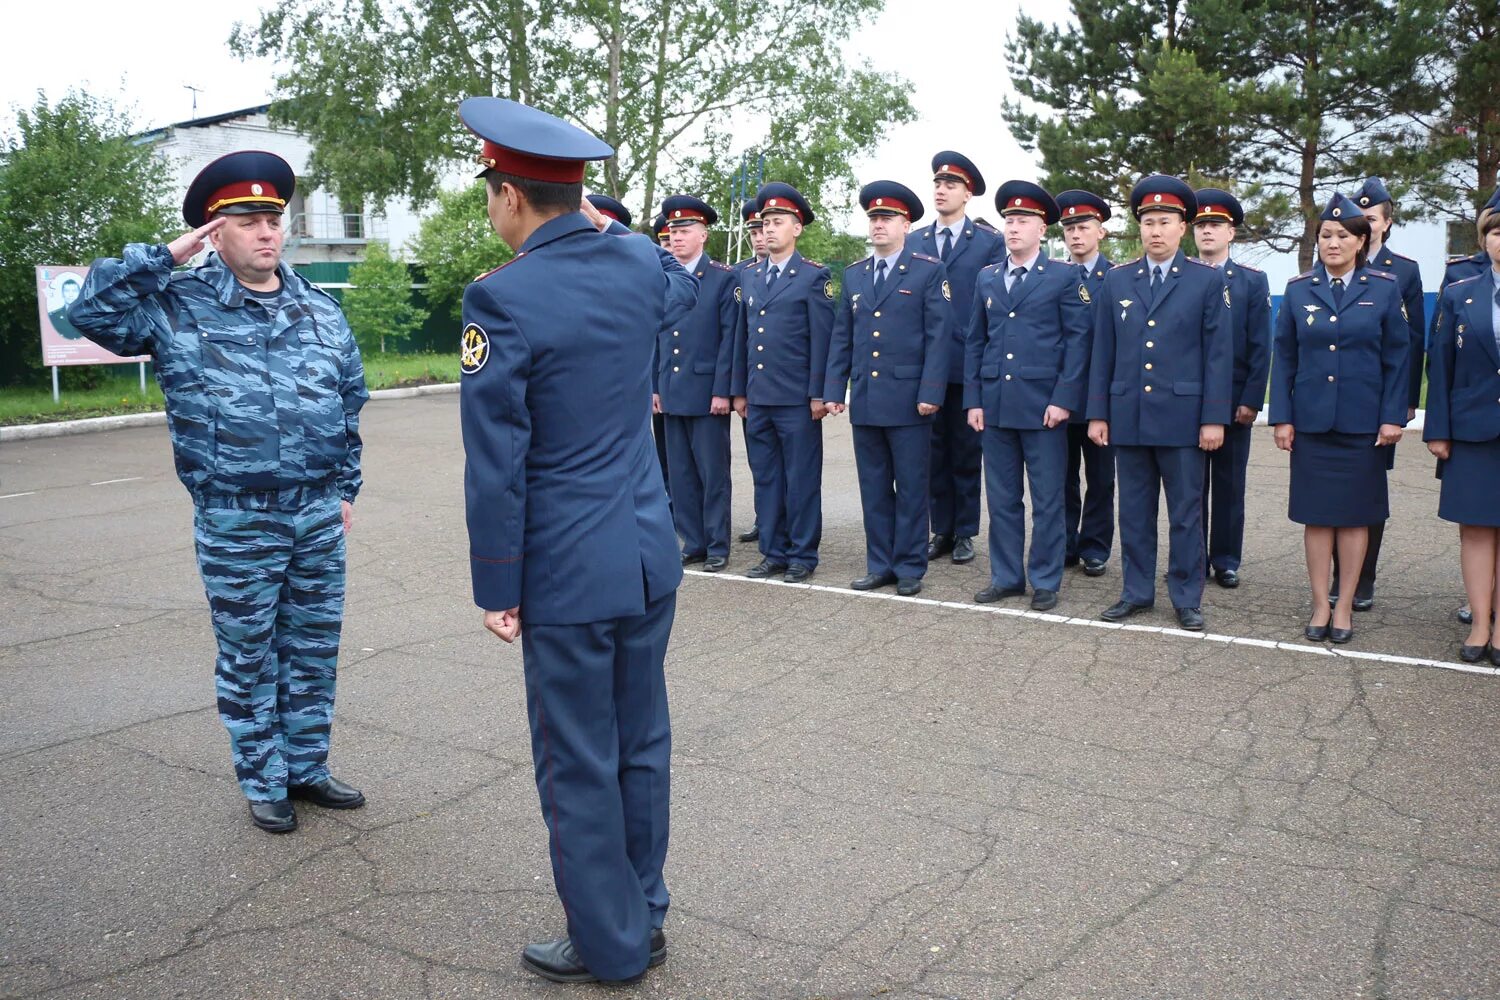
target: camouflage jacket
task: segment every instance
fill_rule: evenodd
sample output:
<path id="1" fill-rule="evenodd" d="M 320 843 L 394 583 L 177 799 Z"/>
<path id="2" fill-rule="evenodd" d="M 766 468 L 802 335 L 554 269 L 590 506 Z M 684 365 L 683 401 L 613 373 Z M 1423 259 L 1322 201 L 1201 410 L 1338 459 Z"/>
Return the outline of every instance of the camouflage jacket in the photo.
<path id="1" fill-rule="evenodd" d="M 196 269 L 176 272 L 166 245 L 129 244 L 122 259 L 102 258 L 93 263 L 81 294 L 69 311 L 69 320 L 91 340 L 120 355 L 151 354 L 165 403 L 177 474 L 191 494 L 260 492 L 334 483 L 344 499 L 352 502 L 361 487 L 359 412 L 368 398 L 361 357 L 338 303 L 281 262 L 283 293 L 277 315 L 247 293 L 215 253 Z"/>

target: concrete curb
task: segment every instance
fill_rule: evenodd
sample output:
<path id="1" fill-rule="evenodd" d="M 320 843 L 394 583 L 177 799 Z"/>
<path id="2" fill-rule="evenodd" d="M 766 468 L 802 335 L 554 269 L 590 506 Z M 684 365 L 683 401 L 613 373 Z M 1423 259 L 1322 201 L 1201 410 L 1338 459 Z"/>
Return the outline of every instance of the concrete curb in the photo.
<path id="1" fill-rule="evenodd" d="M 35 424 L 0 427 L 0 442 L 38 439 L 113 430 L 125 428 L 165 424 L 165 414 L 161 411 Z M 459 391 L 459 382 L 423 386 L 378 390 L 370 392 L 371 400 L 402 399 L 428 395 L 453 393 Z"/>

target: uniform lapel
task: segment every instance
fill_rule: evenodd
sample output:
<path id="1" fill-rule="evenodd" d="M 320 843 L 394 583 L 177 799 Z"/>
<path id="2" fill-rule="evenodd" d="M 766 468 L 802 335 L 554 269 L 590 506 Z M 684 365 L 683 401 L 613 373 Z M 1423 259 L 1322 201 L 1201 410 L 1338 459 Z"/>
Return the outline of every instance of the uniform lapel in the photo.
<path id="1" fill-rule="evenodd" d="M 794 280 L 796 272 L 800 270 L 802 265 L 802 258 L 799 252 L 795 251 L 782 265 L 781 272 L 773 286 L 765 292 L 762 306 L 768 305 L 780 295 L 784 288 Z M 759 276 L 764 289 L 765 274 L 763 270 Z M 769 267 L 771 263 L 768 259 L 765 266 Z"/>
<path id="2" fill-rule="evenodd" d="M 1134 295 L 1130 307 L 1122 306 L 1122 312 L 1126 312 L 1130 308 L 1136 308 L 1144 311 L 1148 309 L 1147 303 L 1151 300 L 1149 265 L 1148 259 L 1143 256 L 1136 262 L 1131 284 Z"/>
<path id="3" fill-rule="evenodd" d="M 1154 296 L 1150 296 L 1151 305 L 1148 311 L 1148 316 L 1155 313 L 1175 289 L 1182 277 L 1181 269 L 1185 261 L 1185 256 L 1180 250 L 1171 260 L 1162 265 L 1162 284 Z M 1150 272 L 1153 265 L 1147 257 L 1145 258 L 1148 297 L 1150 286 Z"/>
<path id="4" fill-rule="evenodd" d="M 1476 284 L 1472 295 L 1466 295 L 1464 332 L 1458 336 L 1478 338 L 1496 363 L 1500 365 L 1500 345 L 1495 344 L 1495 331 L 1493 325 L 1493 298 L 1496 292 L 1493 267 L 1487 267 L 1485 273 Z"/>
<path id="5" fill-rule="evenodd" d="M 948 257 L 944 263 L 950 267 L 969 247 L 973 239 L 973 224 L 965 216 L 960 224 Z M 940 256 L 940 242 L 934 237 L 934 248 L 932 256 Z M 938 224 L 934 223 L 934 231 Z"/>
<path id="6" fill-rule="evenodd" d="M 1328 310 L 1337 315 L 1338 309 L 1335 303 L 1326 270 L 1320 265 L 1315 267 L 1313 276 L 1309 280 L 1310 287 L 1313 295 L 1321 301 Z"/>
<path id="7" fill-rule="evenodd" d="M 1039 254 L 1026 274 L 1018 289 L 1013 287 L 1010 297 L 1010 304 L 1012 309 L 1017 308 L 1029 295 L 1035 285 L 1041 282 L 1048 267 L 1049 262 L 1045 255 Z M 1009 265 L 1009 257 L 1006 264 Z"/>
<path id="8" fill-rule="evenodd" d="M 901 283 L 909 269 L 910 251 L 903 249 L 890 263 L 886 279 L 879 291 L 874 293 L 873 303 L 877 308 L 892 294 L 895 287 Z M 872 264 L 872 283 L 875 275 L 875 265 Z"/>

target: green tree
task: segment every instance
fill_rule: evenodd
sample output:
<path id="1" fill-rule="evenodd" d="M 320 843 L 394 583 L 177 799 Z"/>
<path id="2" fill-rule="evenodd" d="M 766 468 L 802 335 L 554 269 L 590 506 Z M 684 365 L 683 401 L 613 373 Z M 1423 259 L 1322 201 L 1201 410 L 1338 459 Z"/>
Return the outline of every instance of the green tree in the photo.
<path id="1" fill-rule="evenodd" d="M 81 265 L 103 255 L 117 256 L 128 242 L 156 242 L 178 234 L 184 225 L 167 199 L 174 182 L 167 165 L 150 147 L 133 142 L 130 117 L 105 99 L 72 90 L 53 104 L 41 91 L 30 109 L 17 109 L 16 129 L 0 143 L 0 382 L 32 381 L 41 375 L 34 267 L 45 264 Z M 102 370 L 92 365 L 70 376 L 70 380 L 99 380 Z"/>
<path id="2" fill-rule="evenodd" d="M 314 183 L 330 183 L 341 195 L 378 201 L 405 195 L 416 205 L 431 201 L 454 160 L 471 161 L 476 145 L 454 114 L 461 97 L 498 93 L 544 108 L 596 134 L 617 150 L 617 157 L 594 169 L 591 182 L 649 220 L 674 162 L 704 155 L 704 140 L 751 115 L 774 113 L 771 139 L 792 152 L 820 140 L 825 125 L 852 119 L 845 136 L 878 134 L 878 123 L 910 120 L 912 111 L 901 81 L 847 65 L 840 46 L 854 29 L 879 13 L 884 0 L 596 0 L 418 0 L 397 6 L 370 0 L 280 0 L 254 25 L 237 26 L 230 43 L 241 55 L 269 56 L 292 68 L 278 77 L 273 117 L 309 135 L 316 148 L 310 165 Z"/>
<path id="3" fill-rule="evenodd" d="M 376 241 L 368 244 L 365 260 L 351 267 L 349 278 L 351 286 L 343 295 L 343 310 L 362 352 L 377 350 L 381 353 L 398 348 L 422 325 L 425 317 L 412 302 L 410 273 L 406 264 L 393 258 L 386 243 Z"/>
<path id="4" fill-rule="evenodd" d="M 1121 201 L 1136 177 L 1158 170 L 1233 188 L 1245 203 L 1249 236 L 1278 250 L 1298 249 L 1304 267 L 1312 261 L 1317 213 L 1328 194 L 1370 172 L 1382 172 L 1398 193 L 1426 171 L 1400 154 L 1419 139 L 1414 117 L 1435 110 L 1442 96 L 1428 69 L 1443 45 L 1440 0 L 1072 0 L 1076 22 L 1057 27 L 1022 17 L 1012 44 L 1011 75 L 1024 101 L 1007 103 L 1003 113 L 1023 145 L 1040 151 L 1048 181 L 1059 186 L 1093 186 Z"/>
<path id="5" fill-rule="evenodd" d="M 424 219 L 409 248 L 427 283 L 426 298 L 435 314 L 447 313 L 457 322 L 461 320 L 463 291 L 474 279 L 511 259 L 513 253 L 495 233 L 486 214 L 486 184 L 475 182 L 458 191 L 439 193 L 435 211 Z"/>

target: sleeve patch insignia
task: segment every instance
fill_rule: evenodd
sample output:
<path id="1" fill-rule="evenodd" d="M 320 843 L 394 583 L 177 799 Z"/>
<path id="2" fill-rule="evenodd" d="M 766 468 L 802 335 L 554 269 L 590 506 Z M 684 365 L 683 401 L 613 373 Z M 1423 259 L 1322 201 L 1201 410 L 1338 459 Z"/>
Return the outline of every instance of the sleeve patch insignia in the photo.
<path id="1" fill-rule="evenodd" d="M 1085 284 L 1081 283 L 1080 282 L 1078 290 L 1078 297 L 1083 304 L 1091 304 L 1091 297 Z"/>
<path id="2" fill-rule="evenodd" d="M 737 285 L 734 290 L 734 298 L 737 303 L 742 302 L 742 287 Z"/>
<path id="3" fill-rule="evenodd" d="M 1404 302 L 1401 306 L 1401 311 L 1403 319 L 1409 323 L 1409 318 Z"/>
<path id="4" fill-rule="evenodd" d="M 1231 308 L 1231 298 L 1230 291 L 1227 285 L 1223 289 L 1223 297 L 1226 308 Z"/>
<path id="5" fill-rule="evenodd" d="M 944 300 L 951 301 L 951 288 L 948 280 L 943 280 L 941 286 L 941 290 Z"/>
<path id="6" fill-rule="evenodd" d="M 487 333 L 478 324 L 470 323 L 464 328 L 461 340 L 461 368 L 464 375 L 471 375 L 480 371 L 487 362 L 490 352 L 490 345 Z"/>
<path id="7" fill-rule="evenodd" d="M 833 281 L 830 279 L 825 281 L 825 283 L 823 291 L 826 299 L 831 300 L 835 297 Z"/>

